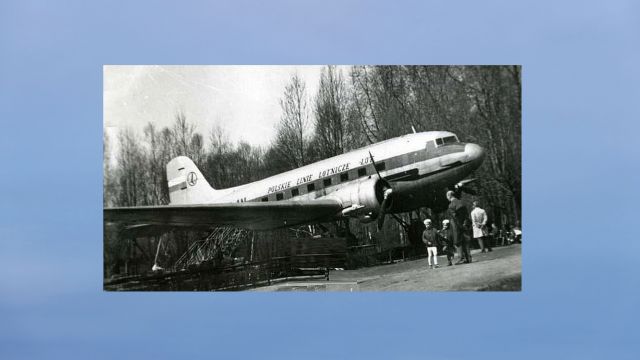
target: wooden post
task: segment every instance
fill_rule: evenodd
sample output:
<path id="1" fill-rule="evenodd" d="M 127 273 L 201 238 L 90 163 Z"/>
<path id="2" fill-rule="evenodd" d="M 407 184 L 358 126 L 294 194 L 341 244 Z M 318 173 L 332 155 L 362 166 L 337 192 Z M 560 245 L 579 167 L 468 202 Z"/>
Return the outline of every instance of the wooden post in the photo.
<path id="1" fill-rule="evenodd" d="M 267 275 L 268 285 L 271 285 L 271 266 L 272 262 L 271 258 L 270 258 L 267 264 Z"/>
<path id="2" fill-rule="evenodd" d="M 253 262 L 254 254 L 254 240 L 255 234 L 256 233 L 252 232 L 251 240 L 250 253 L 250 262 Z"/>

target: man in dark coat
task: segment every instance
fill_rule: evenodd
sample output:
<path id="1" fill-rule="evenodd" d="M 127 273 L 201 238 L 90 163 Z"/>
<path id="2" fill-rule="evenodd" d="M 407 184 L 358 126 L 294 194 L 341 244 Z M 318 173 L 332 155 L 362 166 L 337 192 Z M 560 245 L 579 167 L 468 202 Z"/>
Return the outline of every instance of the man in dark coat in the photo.
<path id="1" fill-rule="evenodd" d="M 446 195 L 449 202 L 448 214 L 451 222 L 454 244 L 458 247 L 460 259 L 457 264 L 466 263 L 470 263 L 472 261 L 469 248 L 470 234 L 465 234 L 465 225 L 470 224 L 469 212 L 464 204 L 453 191 L 448 191 Z"/>

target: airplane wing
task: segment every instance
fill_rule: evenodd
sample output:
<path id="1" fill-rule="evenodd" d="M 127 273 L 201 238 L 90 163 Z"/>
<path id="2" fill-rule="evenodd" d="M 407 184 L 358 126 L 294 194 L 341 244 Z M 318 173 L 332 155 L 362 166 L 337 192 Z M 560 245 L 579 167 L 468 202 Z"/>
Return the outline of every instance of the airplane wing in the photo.
<path id="1" fill-rule="evenodd" d="M 108 223 L 121 223 L 130 228 L 149 226 L 194 227 L 232 226 L 254 230 L 265 230 L 316 222 L 327 220 L 339 214 L 342 209 L 342 205 L 339 201 L 330 199 L 321 199 L 319 200 L 263 202 L 250 202 L 215 204 L 175 205 L 108 208 L 104 208 L 104 221 Z"/>

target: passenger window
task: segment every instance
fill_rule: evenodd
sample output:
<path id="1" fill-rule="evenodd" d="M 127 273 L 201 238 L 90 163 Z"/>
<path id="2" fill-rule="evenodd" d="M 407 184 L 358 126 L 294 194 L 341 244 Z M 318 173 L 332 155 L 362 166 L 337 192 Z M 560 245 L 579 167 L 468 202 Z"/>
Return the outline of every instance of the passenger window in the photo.
<path id="1" fill-rule="evenodd" d="M 341 182 L 345 182 L 348 181 L 349 177 L 348 178 L 348 173 L 344 172 L 346 173 L 341 174 L 340 176 L 340 180 Z"/>
<path id="2" fill-rule="evenodd" d="M 260 200 L 263 202 L 267 202 L 268 201 L 268 197 L 264 197 Z"/>
<path id="3" fill-rule="evenodd" d="M 384 162 L 380 162 L 382 163 L 377 163 L 376 166 L 377 171 L 382 171 L 386 169 L 386 166 Z"/>
<path id="4" fill-rule="evenodd" d="M 366 174 L 366 168 L 362 168 L 358 169 L 358 177 L 361 177 L 366 176 L 367 172 Z"/>
<path id="5" fill-rule="evenodd" d="M 331 178 L 328 178 L 323 180 L 323 184 L 325 188 L 331 185 L 332 183 Z"/>
<path id="6" fill-rule="evenodd" d="M 436 143 L 438 146 L 443 145 L 443 140 L 442 138 L 438 138 L 437 140 L 436 138 Z"/>
<path id="7" fill-rule="evenodd" d="M 295 188 L 291 190 L 292 196 L 293 197 L 297 196 L 299 195 L 299 191 L 298 188 Z"/>
<path id="8" fill-rule="evenodd" d="M 277 193 L 276 196 L 276 200 L 278 201 L 283 199 L 283 193 Z"/>
<path id="9" fill-rule="evenodd" d="M 307 190 L 309 193 L 315 191 L 315 184 L 313 183 L 307 185 Z"/>

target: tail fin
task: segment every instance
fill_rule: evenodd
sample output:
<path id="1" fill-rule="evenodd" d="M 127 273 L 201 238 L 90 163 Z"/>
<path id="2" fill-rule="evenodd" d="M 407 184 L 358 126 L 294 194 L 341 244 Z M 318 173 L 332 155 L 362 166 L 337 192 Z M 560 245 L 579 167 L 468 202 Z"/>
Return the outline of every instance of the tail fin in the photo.
<path id="1" fill-rule="evenodd" d="M 198 204 L 210 202 L 214 199 L 216 190 L 213 189 L 193 162 L 192 160 L 185 156 L 180 156 L 173 159 L 167 164 L 166 168 L 170 199 L 170 204 Z"/>

